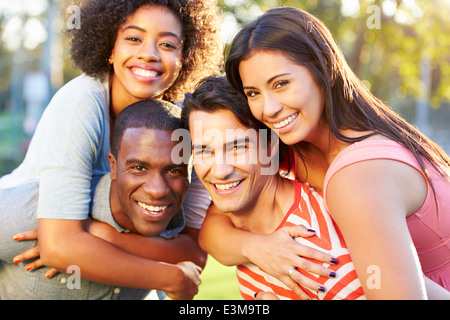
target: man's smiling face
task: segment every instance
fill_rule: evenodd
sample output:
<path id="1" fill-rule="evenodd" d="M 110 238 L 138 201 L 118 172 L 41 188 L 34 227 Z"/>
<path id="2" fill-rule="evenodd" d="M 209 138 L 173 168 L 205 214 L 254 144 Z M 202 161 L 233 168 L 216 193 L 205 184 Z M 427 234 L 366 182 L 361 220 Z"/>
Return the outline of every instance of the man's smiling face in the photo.
<path id="1" fill-rule="evenodd" d="M 222 212 L 227 213 L 231 212 L 236 213 L 250 209 L 254 205 L 263 188 L 269 176 L 262 174 L 263 168 L 271 165 L 263 165 L 260 160 L 259 152 L 266 152 L 267 145 L 259 146 L 259 136 L 257 130 L 246 127 L 240 123 L 230 110 L 219 110 L 212 112 L 198 111 L 194 110 L 189 117 L 189 124 L 193 148 L 194 167 L 199 178 L 209 192 L 216 207 Z"/>
<path id="2" fill-rule="evenodd" d="M 171 158 L 172 148 L 179 142 L 171 141 L 171 131 L 149 129 L 145 128 L 129 128 L 124 132 L 117 159 L 110 155 L 111 165 L 111 178 L 116 184 L 117 197 L 122 210 L 113 216 L 121 226 L 133 232 L 148 236 L 158 235 L 165 230 L 170 220 L 180 208 L 189 186 L 187 164 L 174 164 Z"/>

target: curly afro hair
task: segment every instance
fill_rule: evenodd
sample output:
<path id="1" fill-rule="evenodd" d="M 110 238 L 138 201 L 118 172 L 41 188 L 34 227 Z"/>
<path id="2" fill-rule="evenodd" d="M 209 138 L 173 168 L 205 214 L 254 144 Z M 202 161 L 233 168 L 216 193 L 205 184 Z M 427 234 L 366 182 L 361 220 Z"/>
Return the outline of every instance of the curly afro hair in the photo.
<path id="1" fill-rule="evenodd" d="M 145 4 L 166 6 L 178 16 L 182 24 L 184 36 L 182 66 L 179 76 L 165 94 L 164 99 L 170 101 L 180 101 L 185 93 L 193 91 L 196 83 L 204 77 L 218 72 L 223 63 L 223 51 L 219 33 L 219 25 L 220 21 L 215 0 L 96 0 L 82 1 L 81 12 L 81 28 L 67 30 L 70 38 L 72 60 L 82 71 L 88 75 L 102 80 L 114 70 L 108 61 L 115 43 L 119 27 L 125 22 L 127 17 Z"/>

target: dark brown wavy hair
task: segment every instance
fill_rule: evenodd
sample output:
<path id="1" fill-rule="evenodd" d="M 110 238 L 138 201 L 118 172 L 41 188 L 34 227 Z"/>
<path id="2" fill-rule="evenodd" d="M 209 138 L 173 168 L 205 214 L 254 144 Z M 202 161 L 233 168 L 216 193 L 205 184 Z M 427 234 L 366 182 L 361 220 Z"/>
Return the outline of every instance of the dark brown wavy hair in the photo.
<path id="1" fill-rule="evenodd" d="M 376 134 L 380 134 L 401 144 L 411 151 L 419 163 L 424 173 L 428 175 L 424 165 L 424 158 L 442 175 L 447 177 L 450 166 L 450 158 L 439 146 L 402 118 L 371 93 L 349 67 L 340 49 L 332 37 L 331 33 L 323 23 L 312 15 L 300 9 L 289 7 L 281 7 L 268 10 L 256 20 L 243 27 L 234 40 L 230 49 L 230 53 L 225 65 L 226 73 L 230 83 L 243 93 L 242 82 L 239 72 L 239 65 L 241 61 L 245 60 L 258 50 L 266 50 L 279 52 L 285 54 L 298 64 L 307 67 L 320 87 L 324 90 L 324 109 L 322 118 L 330 128 L 330 134 L 342 141 L 349 143 L 360 141 Z M 367 130 L 372 133 L 355 138 L 344 136 L 339 130 L 348 129 L 362 132 Z M 304 142 L 300 142 L 296 149 L 301 151 Z"/>
<path id="2" fill-rule="evenodd" d="M 126 20 L 128 16 L 144 5 L 148 4 L 165 6 L 172 10 L 182 23 L 184 38 L 182 56 L 182 67 L 179 75 L 172 86 L 165 92 L 164 99 L 171 101 L 179 101 L 185 93 L 193 90 L 196 83 L 204 77 L 217 72 L 222 65 L 223 55 L 219 32 L 219 21 L 218 9 L 214 0 L 88 0 L 81 3 L 81 28 L 67 30 L 71 43 L 71 57 L 75 64 L 87 75 L 102 79 L 114 71 L 108 61 L 113 49 L 119 28 Z"/>
<path id="3" fill-rule="evenodd" d="M 257 130 L 261 134 L 265 135 L 266 141 L 271 141 L 272 144 L 276 142 L 271 140 L 271 130 L 264 124 L 256 119 L 251 112 L 247 102 L 246 97 L 229 84 L 225 76 L 218 75 L 214 75 L 203 79 L 197 84 L 197 88 L 192 94 L 188 94 L 184 100 L 181 118 L 184 128 L 190 131 L 189 124 L 189 119 L 191 111 L 202 111 L 212 113 L 221 110 L 229 110 L 241 124 L 246 127 Z M 288 148 L 277 136 L 277 142 L 279 143 L 278 156 L 279 164 L 285 161 L 289 161 L 288 152 Z"/>

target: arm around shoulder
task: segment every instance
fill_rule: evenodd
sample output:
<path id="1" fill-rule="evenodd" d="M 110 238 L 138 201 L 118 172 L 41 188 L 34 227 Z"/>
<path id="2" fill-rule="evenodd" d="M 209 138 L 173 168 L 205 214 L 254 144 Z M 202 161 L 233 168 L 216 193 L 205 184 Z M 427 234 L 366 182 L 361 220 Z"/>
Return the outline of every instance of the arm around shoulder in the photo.
<path id="1" fill-rule="evenodd" d="M 84 231 L 84 221 L 69 220 L 39 219 L 39 241 L 41 245 L 41 257 L 43 264 L 65 272 L 70 265 L 76 265 L 80 268 L 83 279 L 114 285 L 146 289 L 156 289 L 165 291 L 174 299 L 191 299 L 197 292 L 200 281 L 200 267 L 191 262 L 181 262 L 177 264 L 168 264 L 139 257 L 124 251 L 113 245 Z"/>
<path id="2" fill-rule="evenodd" d="M 186 228 L 175 238 L 168 239 L 158 236 L 149 237 L 137 234 L 129 233 L 122 233 L 105 223 L 97 221 L 93 221 L 89 226 L 89 232 L 94 235 L 109 242 L 122 249 L 133 254 L 152 260 L 175 264 L 184 261 L 192 261 L 203 269 L 206 264 L 207 255 L 198 245 L 197 240 L 199 229 Z"/>
<path id="3" fill-rule="evenodd" d="M 214 257 L 218 261 L 223 264 L 229 266 L 234 266 L 251 262 L 245 254 L 245 244 L 249 244 L 257 235 L 236 228 L 228 216 L 218 211 L 214 205 L 211 205 L 207 212 L 206 216 L 199 234 L 198 239 L 199 244 L 202 249 Z"/>

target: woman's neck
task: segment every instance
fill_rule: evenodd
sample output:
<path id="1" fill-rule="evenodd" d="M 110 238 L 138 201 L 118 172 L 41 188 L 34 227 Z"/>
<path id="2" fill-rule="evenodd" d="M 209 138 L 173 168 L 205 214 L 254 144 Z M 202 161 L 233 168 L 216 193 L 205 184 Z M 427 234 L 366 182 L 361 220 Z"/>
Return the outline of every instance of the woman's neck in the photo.
<path id="1" fill-rule="evenodd" d="M 308 183 L 312 186 L 321 190 L 322 190 L 325 175 L 330 165 L 339 152 L 348 146 L 350 144 L 339 140 L 330 133 L 328 126 L 324 125 L 317 130 L 317 133 L 313 139 L 307 141 L 303 141 L 295 145 L 294 148 L 297 152 L 297 155 L 303 159 L 298 161 L 297 172 L 297 177 L 299 181 Z"/>
<path id="2" fill-rule="evenodd" d="M 116 90 L 111 82 L 110 83 L 110 106 L 111 118 L 115 119 L 120 112 L 128 106 L 136 102 L 140 100 L 136 98 L 126 94 L 120 90 Z"/>

